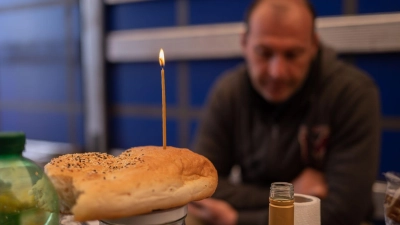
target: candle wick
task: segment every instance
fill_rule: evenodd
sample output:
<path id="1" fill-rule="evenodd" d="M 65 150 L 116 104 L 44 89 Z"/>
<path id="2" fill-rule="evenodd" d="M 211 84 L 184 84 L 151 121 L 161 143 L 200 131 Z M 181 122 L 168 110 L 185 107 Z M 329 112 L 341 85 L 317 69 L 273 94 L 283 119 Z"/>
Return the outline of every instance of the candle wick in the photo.
<path id="1" fill-rule="evenodd" d="M 164 69 L 165 63 L 164 65 L 164 60 L 161 58 L 159 58 L 159 63 L 162 69 Z"/>

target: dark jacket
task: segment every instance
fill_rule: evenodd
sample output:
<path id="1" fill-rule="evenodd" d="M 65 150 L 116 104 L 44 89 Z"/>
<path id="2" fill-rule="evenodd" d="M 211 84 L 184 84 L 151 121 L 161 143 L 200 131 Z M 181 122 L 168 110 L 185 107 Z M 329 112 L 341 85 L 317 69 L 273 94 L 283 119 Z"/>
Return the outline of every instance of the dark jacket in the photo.
<path id="1" fill-rule="evenodd" d="M 379 159 L 380 135 L 380 109 L 378 92 L 375 84 L 365 73 L 337 59 L 336 55 L 331 49 L 321 48 L 317 57 L 314 61 L 303 87 L 299 90 L 285 103 L 277 105 L 271 104 L 262 98 L 251 86 L 246 66 L 241 65 L 223 75 L 215 85 L 209 97 L 195 143 L 194 150 L 210 159 L 218 170 L 219 182 L 217 190 L 213 197 L 228 201 L 239 213 L 239 224 L 268 224 L 269 187 L 272 182 L 282 181 L 291 182 L 308 166 L 322 171 L 325 175 L 328 186 L 328 196 L 321 201 L 321 213 L 322 225 L 359 225 L 370 211 L 372 185 L 376 178 Z M 242 184 L 232 184 L 228 179 L 231 169 L 235 164 L 241 167 Z"/>

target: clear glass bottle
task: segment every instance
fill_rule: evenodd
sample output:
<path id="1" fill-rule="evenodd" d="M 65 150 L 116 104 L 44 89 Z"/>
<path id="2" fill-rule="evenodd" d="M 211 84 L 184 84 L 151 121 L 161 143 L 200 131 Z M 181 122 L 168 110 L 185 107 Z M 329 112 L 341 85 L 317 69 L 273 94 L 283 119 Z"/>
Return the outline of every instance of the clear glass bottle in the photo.
<path id="1" fill-rule="evenodd" d="M 270 199 L 269 210 L 269 225 L 294 225 L 294 191 L 292 183 L 280 182 L 276 182 L 271 184 L 270 192 L 270 196 L 269 201 Z"/>
<path id="2" fill-rule="evenodd" d="M 25 137 L 24 133 L 16 132 L 0 132 L 0 225 L 59 225 L 59 215 L 58 196 L 51 182 L 44 173 L 42 169 L 33 162 L 23 157 L 22 153 L 25 147 Z"/>

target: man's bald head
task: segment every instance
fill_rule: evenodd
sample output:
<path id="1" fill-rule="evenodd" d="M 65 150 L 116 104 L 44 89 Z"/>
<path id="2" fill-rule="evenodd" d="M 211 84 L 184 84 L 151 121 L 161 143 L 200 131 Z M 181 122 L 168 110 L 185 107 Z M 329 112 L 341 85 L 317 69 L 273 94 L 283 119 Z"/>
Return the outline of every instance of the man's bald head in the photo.
<path id="1" fill-rule="evenodd" d="M 298 91 L 302 86 L 307 77 L 309 69 L 313 60 L 317 55 L 319 43 L 318 38 L 314 30 L 314 16 L 308 3 L 304 0 L 256 0 L 251 7 L 246 18 L 247 26 L 247 32 L 242 35 L 241 43 L 243 52 L 247 65 L 251 82 L 254 89 L 266 100 L 273 103 L 281 103 L 286 101 Z"/>
<path id="2" fill-rule="evenodd" d="M 272 10 L 271 11 L 276 19 L 279 20 L 279 17 L 285 17 L 285 14 L 290 13 L 290 5 L 294 5 L 298 7 L 304 7 L 308 12 L 311 17 L 312 21 L 312 30 L 314 31 L 316 15 L 315 11 L 311 3 L 307 0 L 254 0 L 250 5 L 246 11 L 244 20 L 246 28 L 246 32 L 247 34 L 250 30 L 250 20 L 253 13 L 261 4 L 265 4 L 269 6 Z"/>

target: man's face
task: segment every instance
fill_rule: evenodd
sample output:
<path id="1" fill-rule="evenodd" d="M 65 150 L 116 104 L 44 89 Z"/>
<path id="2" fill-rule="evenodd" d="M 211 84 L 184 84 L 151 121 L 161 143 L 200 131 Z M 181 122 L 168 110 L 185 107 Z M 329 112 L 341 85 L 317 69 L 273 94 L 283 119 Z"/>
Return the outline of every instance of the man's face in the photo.
<path id="1" fill-rule="evenodd" d="M 313 29 L 312 17 L 305 7 L 289 4 L 285 10 L 279 12 L 279 8 L 275 8 L 267 3 L 261 3 L 253 12 L 249 21 L 249 32 L 243 35 L 242 44 L 242 49 L 248 65 L 251 81 L 254 88 L 268 101 L 274 103 L 280 103 L 289 99 L 302 85 L 307 75 L 311 63 L 317 52 L 317 40 L 314 34 Z"/>

